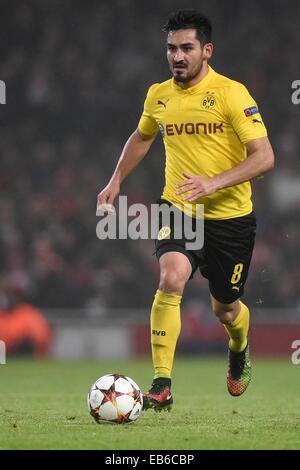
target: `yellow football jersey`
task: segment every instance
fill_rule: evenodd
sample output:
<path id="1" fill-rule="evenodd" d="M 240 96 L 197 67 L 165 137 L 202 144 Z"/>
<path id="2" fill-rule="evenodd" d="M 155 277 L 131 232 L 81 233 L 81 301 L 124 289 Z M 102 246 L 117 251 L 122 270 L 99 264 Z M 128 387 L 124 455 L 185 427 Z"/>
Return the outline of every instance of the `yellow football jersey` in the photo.
<path id="1" fill-rule="evenodd" d="M 144 110 L 137 128 L 145 135 L 152 135 L 160 130 L 162 134 L 166 153 L 165 184 L 162 197 L 176 206 L 182 208 L 182 195 L 176 195 L 176 185 L 186 179 L 181 173 L 186 172 L 191 174 L 212 177 L 236 166 L 246 158 L 246 143 L 254 139 L 267 136 L 267 132 L 255 102 L 245 87 L 241 84 L 217 73 L 209 66 L 207 75 L 196 85 L 187 89 L 183 89 L 172 79 L 159 84 L 155 84 L 150 87 L 144 105 Z M 238 185 L 220 190 L 211 195 L 199 198 L 191 204 L 204 204 L 204 215 L 206 219 L 225 219 L 247 215 L 252 211 L 251 190 L 250 182 L 245 182 Z"/>

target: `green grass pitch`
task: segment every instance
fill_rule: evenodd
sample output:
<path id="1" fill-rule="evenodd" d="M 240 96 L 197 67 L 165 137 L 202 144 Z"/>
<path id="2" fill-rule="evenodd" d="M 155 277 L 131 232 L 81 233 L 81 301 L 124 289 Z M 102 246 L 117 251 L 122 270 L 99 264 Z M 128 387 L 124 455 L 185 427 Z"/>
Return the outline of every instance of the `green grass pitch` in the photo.
<path id="1" fill-rule="evenodd" d="M 89 387 L 94 380 L 107 373 L 121 373 L 132 377 L 143 390 L 149 389 L 153 370 L 149 361 L 96 361 L 66 362 L 12 361 L 0 366 L 0 449 L 102 449 L 106 450 L 145 449 L 157 450 L 214 449 L 300 449 L 300 366 L 293 365 L 289 360 L 271 361 L 253 360 L 254 365 L 252 382 L 244 396 L 235 398 L 228 395 L 225 382 L 227 365 L 224 359 L 177 359 L 173 375 L 173 385 L 174 405 L 171 413 L 156 413 L 152 410 L 143 413 L 136 423 L 129 425 L 96 425 L 87 412 L 86 395 Z"/>

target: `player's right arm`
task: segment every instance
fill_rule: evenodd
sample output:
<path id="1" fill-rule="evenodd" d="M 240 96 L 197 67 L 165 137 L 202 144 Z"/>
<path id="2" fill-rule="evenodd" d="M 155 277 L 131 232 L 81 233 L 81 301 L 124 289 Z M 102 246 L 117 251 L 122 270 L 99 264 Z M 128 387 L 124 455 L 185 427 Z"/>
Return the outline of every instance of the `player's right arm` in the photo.
<path id="1" fill-rule="evenodd" d="M 124 147 L 114 172 L 107 186 L 98 194 L 97 201 L 97 207 L 98 207 L 104 204 L 113 204 L 114 200 L 119 194 L 121 184 L 123 181 L 131 172 L 143 159 L 149 150 L 156 136 L 156 133 L 152 135 L 144 135 L 138 128 L 131 134 Z"/>
<path id="2" fill-rule="evenodd" d="M 157 84 L 153 84 L 149 89 L 144 105 L 144 109 L 137 128 L 129 138 L 124 147 L 114 172 L 107 186 L 98 194 L 97 201 L 97 208 L 106 204 L 111 205 L 119 193 L 121 184 L 127 176 L 143 159 L 149 150 L 156 136 L 159 129 L 158 125 L 153 117 L 153 92 L 157 86 Z"/>

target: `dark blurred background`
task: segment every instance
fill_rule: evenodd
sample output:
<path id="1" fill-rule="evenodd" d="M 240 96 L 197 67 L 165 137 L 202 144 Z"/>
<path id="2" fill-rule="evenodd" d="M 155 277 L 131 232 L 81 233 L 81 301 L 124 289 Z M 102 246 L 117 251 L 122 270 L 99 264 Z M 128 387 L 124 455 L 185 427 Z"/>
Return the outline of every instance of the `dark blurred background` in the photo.
<path id="1" fill-rule="evenodd" d="M 170 76 L 165 55 L 165 36 L 160 29 L 171 10 L 184 7 L 199 8 L 213 20 L 215 52 L 211 64 L 216 71 L 244 83 L 259 104 L 277 159 L 275 171 L 253 182 L 254 199 L 258 221 L 257 240 L 245 298 L 258 319 L 300 321 L 300 241 L 299 232 L 300 198 L 299 127 L 300 105 L 292 105 L 292 81 L 300 79 L 299 38 L 300 5 L 298 1 L 196 1 L 117 1 L 43 0 L 13 1 L 0 0 L 0 79 L 6 82 L 8 104 L 0 106 L 0 303 L 3 310 L 11 303 L 26 300 L 53 318 L 63 311 L 81 312 L 80 315 L 105 316 L 110 312 L 126 308 L 126 315 L 139 309 L 149 310 L 158 282 L 158 267 L 152 241 L 99 241 L 95 234 L 97 219 L 95 212 L 97 194 L 108 182 L 125 141 L 137 125 L 147 90 L 152 83 L 166 80 Z M 131 202 L 154 203 L 163 188 L 164 154 L 160 136 L 139 169 L 129 176 L 122 189 Z M 197 275 L 187 288 L 183 308 L 205 318 L 210 324 L 209 294 L 206 280 Z"/>

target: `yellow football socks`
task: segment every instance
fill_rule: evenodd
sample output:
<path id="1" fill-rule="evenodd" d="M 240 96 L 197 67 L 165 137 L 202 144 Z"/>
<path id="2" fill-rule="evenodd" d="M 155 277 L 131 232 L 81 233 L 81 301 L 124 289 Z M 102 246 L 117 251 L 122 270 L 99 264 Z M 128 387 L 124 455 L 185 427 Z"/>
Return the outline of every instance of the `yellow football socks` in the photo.
<path id="1" fill-rule="evenodd" d="M 179 336 L 181 328 L 180 309 L 180 304 L 182 296 L 170 294 L 164 292 L 158 289 L 155 296 L 151 312 L 151 334 L 152 356 L 155 373 L 154 378 L 163 377 L 171 377 L 171 373 L 173 365 L 175 351 L 177 340 Z"/>
<path id="2" fill-rule="evenodd" d="M 241 352 L 246 348 L 248 340 L 249 321 L 250 317 L 249 310 L 245 304 L 240 301 L 241 308 L 239 313 L 235 320 L 229 325 L 224 325 L 224 326 L 230 337 L 229 346 L 230 350 L 234 352 Z"/>

